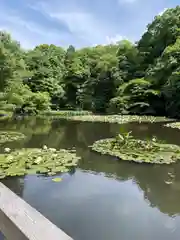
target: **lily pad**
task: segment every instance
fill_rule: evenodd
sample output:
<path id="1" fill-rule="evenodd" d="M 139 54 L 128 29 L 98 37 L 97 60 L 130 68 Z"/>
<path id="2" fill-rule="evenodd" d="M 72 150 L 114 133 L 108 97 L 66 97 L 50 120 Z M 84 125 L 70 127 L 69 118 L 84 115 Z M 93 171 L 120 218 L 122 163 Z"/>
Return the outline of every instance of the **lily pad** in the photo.
<path id="1" fill-rule="evenodd" d="M 52 181 L 57 182 L 61 182 L 62 180 L 62 178 L 53 178 Z"/>
<path id="2" fill-rule="evenodd" d="M 45 149 L 39 149 L 33 148 L 35 149 L 26 149 L 16 150 L 10 153 L 8 153 L 0 154 L 0 177 L 2 178 L 6 176 L 18 176 L 28 174 L 32 174 L 39 173 L 43 174 L 54 175 L 59 172 L 68 172 L 71 168 L 76 166 L 80 158 L 75 154 L 77 153 L 73 153 L 69 150 L 62 149 L 54 151 L 55 150 L 50 149 L 43 150 Z"/>
<path id="3" fill-rule="evenodd" d="M 149 140 L 140 140 L 134 139 L 130 137 L 129 136 L 127 140 L 125 137 L 121 138 L 118 136 L 119 137 L 109 139 L 105 139 L 97 141 L 91 146 L 92 150 L 98 152 L 102 154 L 105 154 L 119 158 L 120 160 L 129 161 L 133 161 L 138 163 L 142 163 L 163 164 L 169 164 L 174 163 L 179 160 L 180 160 L 180 146 L 168 144 L 164 144 L 160 142 Z"/>
<path id="4" fill-rule="evenodd" d="M 166 127 L 168 127 L 180 129 L 180 122 L 175 122 L 171 123 L 165 124 Z"/>
<path id="5" fill-rule="evenodd" d="M 25 138 L 25 135 L 19 132 L 11 132 L 13 131 L 7 132 L 1 131 L 0 134 L 0 144 L 4 143 L 9 142 L 20 140 Z"/>
<path id="6" fill-rule="evenodd" d="M 104 115 L 106 116 L 98 115 L 86 115 L 88 114 L 80 116 L 81 115 L 65 115 L 59 116 L 62 118 L 75 121 L 90 122 L 101 122 L 116 123 L 121 124 L 131 122 L 140 122 L 138 123 L 145 122 L 151 122 L 149 123 L 158 122 L 162 122 L 171 121 L 171 120 L 164 117 L 147 116 L 129 115 Z"/>

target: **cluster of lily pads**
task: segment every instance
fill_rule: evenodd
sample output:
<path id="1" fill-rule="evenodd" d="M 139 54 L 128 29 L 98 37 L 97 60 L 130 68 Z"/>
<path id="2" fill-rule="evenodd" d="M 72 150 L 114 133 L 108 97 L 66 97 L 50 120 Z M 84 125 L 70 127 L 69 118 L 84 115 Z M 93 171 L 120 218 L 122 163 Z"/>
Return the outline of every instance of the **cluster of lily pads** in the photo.
<path id="1" fill-rule="evenodd" d="M 55 118 L 66 118 L 76 116 L 87 116 L 92 115 L 92 112 L 88 111 L 81 110 L 79 111 L 66 110 L 62 111 L 56 111 L 50 110 L 52 111 L 44 111 L 39 113 L 38 116 L 40 118 L 49 117 L 54 119 Z"/>
<path id="2" fill-rule="evenodd" d="M 174 163 L 179 160 L 180 160 L 180 147 L 175 145 L 160 143 L 162 142 L 158 142 L 156 138 L 154 138 L 150 140 L 144 140 L 134 139 L 131 135 L 130 133 L 126 134 L 120 134 L 115 138 L 105 139 L 97 141 L 91 146 L 92 150 L 93 150 L 102 154 L 106 154 L 112 156 L 114 156 L 122 160 L 129 161 L 133 161 L 138 163 L 142 163 L 142 162 L 146 163 L 159 164 L 169 164 Z"/>
<path id="3" fill-rule="evenodd" d="M 170 120 L 164 117 L 145 116 L 131 115 L 83 115 L 81 116 L 74 115 L 70 116 L 62 116 L 62 118 L 65 118 L 69 120 L 87 122 L 99 122 L 116 123 L 121 124 L 131 122 L 140 122 L 138 123 L 145 122 L 152 122 L 150 123 L 157 122 L 161 122 L 170 121 Z"/>
<path id="4" fill-rule="evenodd" d="M 38 173 L 43 174 L 54 175 L 59 172 L 63 173 L 64 172 L 68 172 L 71 168 L 76 166 L 78 162 L 79 158 L 73 150 L 67 150 L 63 149 L 57 150 L 53 148 L 49 148 L 45 145 L 42 149 L 36 148 L 30 149 L 32 148 L 27 148 L 11 151 L 11 149 L 7 147 L 3 150 L 5 152 L 0 154 L 0 180 L 8 176 L 21 176 L 27 174 L 34 174 Z M 16 132 L 0 132 L 0 144 L 13 141 L 19 140 L 25 138 L 24 134 Z"/>
<path id="5" fill-rule="evenodd" d="M 180 122 L 171 122 L 173 123 L 169 123 L 164 126 L 174 128 L 180 129 Z"/>
<path id="6" fill-rule="evenodd" d="M 70 168 L 71 168 L 77 165 L 79 159 L 73 151 L 62 149 L 58 150 L 44 146 L 44 148 L 40 149 L 26 149 L 16 150 L 12 152 L 9 151 L 8 153 L 0 154 L 0 178 L 4 178 L 8 176 L 19 176 L 27 174 L 34 174 L 38 173 L 43 174 L 54 175 L 58 172 L 68 172 Z"/>
<path id="7" fill-rule="evenodd" d="M 9 142 L 20 140 L 25 138 L 25 135 L 23 133 L 10 131 L 9 132 L 5 132 L 1 131 L 0 134 L 0 144 L 4 143 Z"/>

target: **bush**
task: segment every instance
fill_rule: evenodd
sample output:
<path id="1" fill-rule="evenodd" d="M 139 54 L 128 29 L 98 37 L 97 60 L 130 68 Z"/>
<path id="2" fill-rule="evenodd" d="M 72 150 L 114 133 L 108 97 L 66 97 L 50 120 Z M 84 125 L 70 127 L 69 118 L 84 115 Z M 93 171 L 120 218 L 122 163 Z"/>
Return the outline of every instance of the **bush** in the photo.
<path id="1" fill-rule="evenodd" d="M 6 104 L 4 105 L 0 105 L 0 109 L 8 112 L 13 112 L 15 110 L 16 106 L 17 105 L 11 104 Z"/>
<path id="2" fill-rule="evenodd" d="M 32 115 L 37 114 L 41 111 L 50 110 L 50 97 L 48 93 L 45 93 L 40 92 L 36 93 L 32 93 L 26 101 L 20 108 L 16 108 L 15 114 L 25 114 Z"/>

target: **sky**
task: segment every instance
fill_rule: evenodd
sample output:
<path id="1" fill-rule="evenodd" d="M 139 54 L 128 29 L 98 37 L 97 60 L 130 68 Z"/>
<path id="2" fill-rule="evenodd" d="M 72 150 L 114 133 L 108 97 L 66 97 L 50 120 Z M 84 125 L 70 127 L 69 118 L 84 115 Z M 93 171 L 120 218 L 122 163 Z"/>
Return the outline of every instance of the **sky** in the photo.
<path id="1" fill-rule="evenodd" d="M 0 30 L 4 30 L 10 33 L 14 39 L 18 40 L 24 48 L 28 49 L 40 44 L 53 44 L 64 47 L 72 45 L 78 48 L 97 45 L 114 43 L 123 39 L 127 39 L 134 42 L 138 40 L 146 29 L 146 26 L 153 20 L 156 15 L 161 14 L 166 9 L 180 5 L 180 0 L 0 0 Z"/>

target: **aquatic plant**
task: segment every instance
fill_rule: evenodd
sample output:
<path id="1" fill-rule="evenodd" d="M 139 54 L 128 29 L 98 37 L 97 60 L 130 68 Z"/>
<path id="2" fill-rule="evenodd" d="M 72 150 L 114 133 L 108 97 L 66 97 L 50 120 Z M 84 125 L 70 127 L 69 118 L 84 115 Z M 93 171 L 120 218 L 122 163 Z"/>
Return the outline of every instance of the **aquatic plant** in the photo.
<path id="1" fill-rule="evenodd" d="M 20 140 L 25 138 L 25 135 L 19 132 L 15 132 L 11 131 L 8 132 L 0 131 L 0 144 L 4 143 L 9 142 Z"/>
<path id="2" fill-rule="evenodd" d="M 63 118 L 75 116 L 87 116 L 92 115 L 92 112 L 88 111 L 84 111 L 82 110 L 78 111 L 68 110 L 60 111 L 56 111 L 50 110 L 52 111 L 44 111 L 39 113 L 38 115 L 39 119 L 41 116 L 41 118 L 45 117 L 58 118 Z"/>
<path id="3" fill-rule="evenodd" d="M 62 180 L 62 178 L 53 178 L 52 181 L 55 182 L 61 182 Z"/>
<path id="4" fill-rule="evenodd" d="M 128 144 L 130 144 L 130 140 L 132 139 L 132 135 L 130 134 L 133 132 L 130 132 L 126 133 L 118 134 L 114 139 L 111 144 L 112 150 L 115 146 L 119 145 L 124 146 Z"/>
<path id="5" fill-rule="evenodd" d="M 164 126 L 174 128 L 180 129 L 180 122 L 172 122 L 174 123 L 169 123 L 164 125 Z"/>
<path id="6" fill-rule="evenodd" d="M 143 140 L 133 139 L 130 133 L 129 133 L 125 135 L 119 134 L 118 136 L 118 140 L 117 138 L 105 139 L 97 141 L 91 146 L 92 150 L 93 150 L 102 154 L 105 154 L 117 157 L 122 160 L 138 162 L 139 163 L 145 162 L 145 163 L 168 164 L 173 163 L 180 159 L 180 148 L 179 146 L 162 143 L 157 141 L 158 140 L 154 137 L 150 140 Z"/>
<path id="7" fill-rule="evenodd" d="M 73 152 L 71 150 L 67 150 L 63 149 L 57 150 L 53 148 L 47 148 L 39 149 L 33 148 L 35 149 L 26 149 L 16 150 L 12 152 L 8 153 L 0 154 L 0 178 L 4 178 L 7 176 L 19 176 L 27 174 L 34 174 L 38 173 L 43 174 L 54 175 L 59 172 L 68 172 L 71 168 L 76 166 L 80 158 Z"/>
<path id="8" fill-rule="evenodd" d="M 151 123 L 156 122 L 160 122 L 171 121 L 171 120 L 164 117 L 145 116 L 129 115 L 88 115 L 76 116 L 78 115 L 71 116 L 63 115 L 59 117 L 69 120 L 87 122 L 101 122 L 116 123 L 121 124 L 131 122 L 137 122 L 141 123 L 144 122 L 149 122 Z"/>

